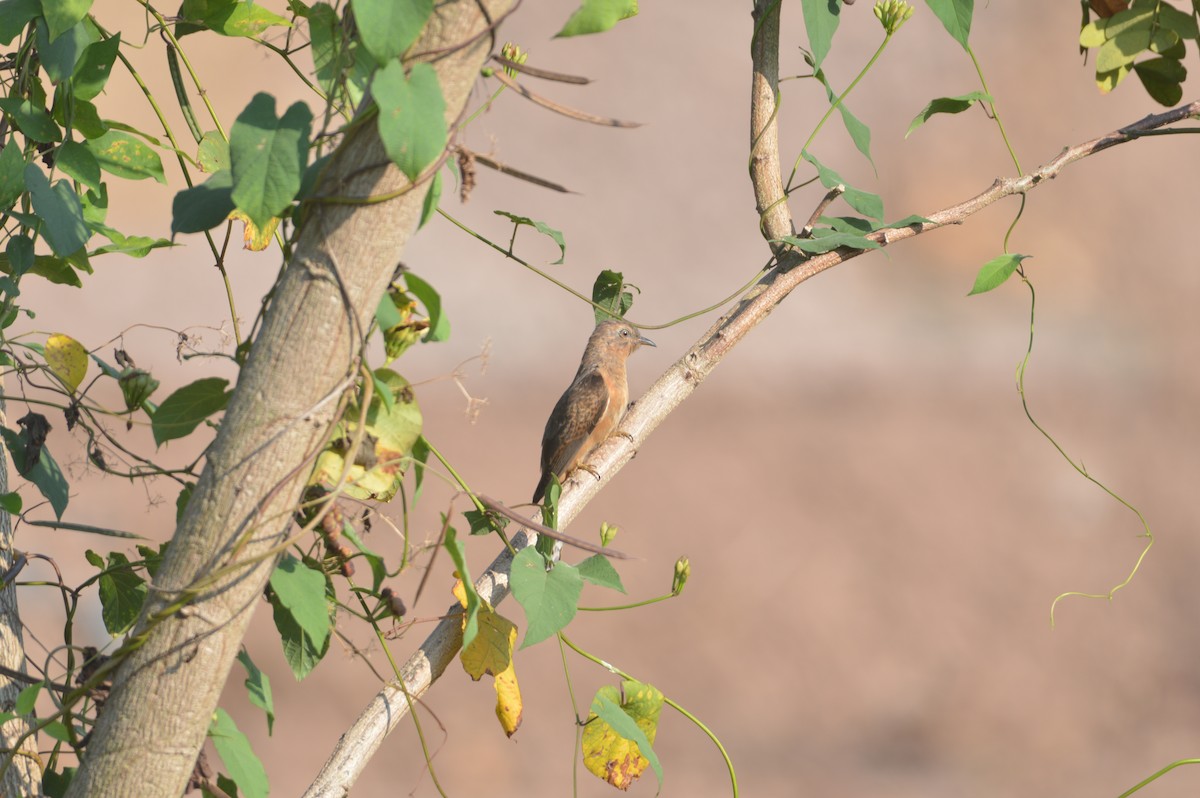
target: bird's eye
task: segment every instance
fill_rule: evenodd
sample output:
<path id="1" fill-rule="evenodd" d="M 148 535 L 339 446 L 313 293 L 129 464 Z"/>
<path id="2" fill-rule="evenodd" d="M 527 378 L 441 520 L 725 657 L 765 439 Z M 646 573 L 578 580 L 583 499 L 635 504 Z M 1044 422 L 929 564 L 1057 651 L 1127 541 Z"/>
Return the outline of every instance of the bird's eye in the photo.
<path id="1" fill-rule="evenodd" d="M 628 329 L 626 329 L 622 328 L 619 334 L 624 337 L 628 337 L 629 333 Z"/>

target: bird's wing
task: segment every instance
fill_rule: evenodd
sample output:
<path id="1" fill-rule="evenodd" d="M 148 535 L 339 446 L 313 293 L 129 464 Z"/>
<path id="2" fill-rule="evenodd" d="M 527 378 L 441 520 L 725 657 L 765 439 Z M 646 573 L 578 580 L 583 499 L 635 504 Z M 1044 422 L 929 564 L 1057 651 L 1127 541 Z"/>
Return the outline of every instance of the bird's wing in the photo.
<path id="1" fill-rule="evenodd" d="M 578 462 L 579 458 L 588 454 L 581 450 L 607 410 L 610 399 L 609 387 L 599 371 L 593 370 L 579 375 L 555 408 L 543 440 L 543 471 L 564 476 L 566 471 Z"/>

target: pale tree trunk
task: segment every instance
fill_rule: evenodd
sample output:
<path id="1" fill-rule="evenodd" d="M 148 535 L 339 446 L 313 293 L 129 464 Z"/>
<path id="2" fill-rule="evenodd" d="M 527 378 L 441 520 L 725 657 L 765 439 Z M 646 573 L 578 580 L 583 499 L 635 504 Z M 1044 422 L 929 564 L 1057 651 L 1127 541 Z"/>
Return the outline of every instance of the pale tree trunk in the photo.
<path id="1" fill-rule="evenodd" d="M 18 741 L 32 729 L 31 717 L 18 717 L 0 726 L 0 747 L 5 757 L 17 747 L 16 753 L 0 781 L 0 796 L 42 796 L 42 765 L 36 746 L 37 736 L 26 737 L 18 746 Z M 25 673 L 25 655 L 15 585 L 0 585 L 0 665 L 12 671 Z M 8 573 L 13 566 L 16 558 L 10 513 L 0 511 L 0 573 Z M 28 685 L 0 673 L 0 712 L 12 711 L 19 692 Z M 0 451 L 0 495 L 9 492 L 8 470 L 5 455 Z M 0 399 L 0 419 L 4 414 L 4 402 Z"/>
<path id="2" fill-rule="evenodd" d="M 121 664 L 69 796 L 179 796 L 183 791 L 247 625 L 276 559 L 271 551 L 284 540 L 313 456 L 327 437 L 341 397 L 357 375 L 363 333 L 419 219 L 426 186 L 393 199 L 371 203 L 315 202 L 309 206 L 296 251 L 278 285 L 200 478 L 131 639 L 146 638 Z M 493 40 L 487 27 L 510 9 L 510 0 L 452 0 L 440 3 L 412 52 L 430 54 L 446 100 L 448 122 L 458 119 Z M 338 150 L 317 193 L 323 197 L 369 197 L 398 192 L 408 180 L 389 162 L 372 122 L 355 128 Z"/>

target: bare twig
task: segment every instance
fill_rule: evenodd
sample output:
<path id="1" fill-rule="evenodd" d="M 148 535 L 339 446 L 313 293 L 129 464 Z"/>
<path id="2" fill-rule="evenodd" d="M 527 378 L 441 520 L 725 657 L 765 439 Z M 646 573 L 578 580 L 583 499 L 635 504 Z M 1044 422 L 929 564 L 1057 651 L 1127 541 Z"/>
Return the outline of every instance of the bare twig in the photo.
<path id="1" fill-rule="evenodd" d="M 556 72 L 535 67 L 528 64 L 516 62 L 499 55 L 493 55 L 491 59 L 505 67 L 510 68 L 532 77 L 576 85 L 585 85 L 590 84 L 591 80 L 585 77 Z"/>
<path id="2" fill-rule="evenodd" d="M 532 92 L 501 71 L 493 72 L 493 77 L 509 88 L 538 105 L 570 118 L 602 126 L 625 128 L 633 128 L 640 127 L 641 123 L 631 122 L 595 115 L 555 103 Z"/>
<path id="3" fill-rule="evenodd" d="M 473 151 L 469 151 L 460 146 L 460 151 L 469 152 L 475 161 L 494 170 L 506 175 L 517 178 L 548 189 L 562 193 L 576 193 L 562 185 L 536 176 L 504 164 L 489 157 Z"/>
<path id="4" fill-rule="evenodd" d="M 838 184 L 829 190 L 814 210 L 801 231 L 801 237 L 806 238 L 810 237 L 815 226 L 829 205 L 846 191 L 846 186 L 842 184 Z"/>
<path id="5" fill-rule="evenodd" d="M 630 555 L 594 544 L 569 536 L 522 516 L 500 503 L 483 495 L 478 495 L 480 502 L 490 510 L 541 535 L 560 541 L 570 546 L 616 559 L 631 559 Z"/>

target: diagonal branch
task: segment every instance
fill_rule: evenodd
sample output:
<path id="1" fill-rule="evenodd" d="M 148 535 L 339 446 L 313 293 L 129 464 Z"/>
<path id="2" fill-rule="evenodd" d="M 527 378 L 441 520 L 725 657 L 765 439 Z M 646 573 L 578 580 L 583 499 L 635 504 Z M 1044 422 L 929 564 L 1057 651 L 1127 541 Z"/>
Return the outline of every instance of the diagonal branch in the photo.
<path id="1" fill-rule="evenodd" d="M 723 316 L 631 407 L 618 431 L 595 451 L 585 464 L 601 477 L 567 478 L 559 504 L 559 526 L 565 528 L 622 468 L 656 427 L 705 380 L 731 350 L 802 282 L 830 268 L 861 255 L 865 251 L 843 248 L 808 258 L 796 250 L 779 250 L 779 264 Z M 386 736 L 409 710 L 406 696 L 419 697 L 441 675 L 458 652 L 461 641 L 461 615 L 453 613 L 441 622 L 403 667 L 404 685 L 386 684 L 344 734 L 304 798 L 343 796 Z M 755 74 L 752 87 L 751 172 L 764 237 L 771 241 L 794 232 L 782 185 L 776 124 L 778 35 L 778 3 L 758 20 L 752 48 Z M 931 221 L 877 231 L 867 236 L 885 246 L 950 224 L 957 224 L 1006 197 L 1027 192 L 1056 177 L 1068 165 L 1156 129 L 1200 115 L 1199 100 L 1068 148 L 1039 169 L 1013 179 L 999 179 L 980 194 L 925 216 Z M 508 575 L 513 555 L 503 551 L 475 584 L 480 596 L 494 607 L 509 594 Z M 522 531 L 511 539 L 517 551 L 537 538 Z"/>

